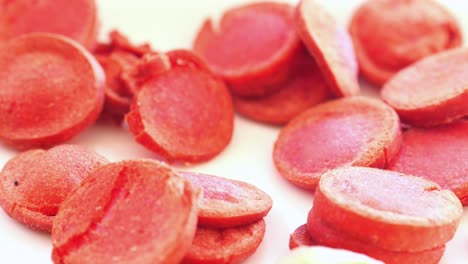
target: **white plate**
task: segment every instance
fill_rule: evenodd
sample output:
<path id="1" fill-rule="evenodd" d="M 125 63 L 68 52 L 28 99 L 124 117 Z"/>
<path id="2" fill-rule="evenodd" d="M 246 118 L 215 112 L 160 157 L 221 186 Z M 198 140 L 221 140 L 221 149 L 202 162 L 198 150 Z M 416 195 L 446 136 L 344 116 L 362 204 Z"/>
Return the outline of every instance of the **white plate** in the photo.
<path id="1" fill-rule="evenodd" d="M 274 201 L 273 209 L 267 217 L 267 231 L 264 241 L 256 253 L 244 263 L 251 264 L 274 264 L 278 258 L 288 253 L 289 234 L 298 226 L 305 223 L 307 214 L 312 205 L 313 195 L 293 186 L 281 178 L 274 168 L 272 161 L 272 148 L 279 129 L 274 127 L 258 124 L 237 116 L 233 141 L 224 152 L 210 162 L 194 166 L 193 170 L 246 181 L 256 185 L 271 195 Z M 150 41 L 154 48 L 162 51 L 178 48 L 189 48 L 200 24 L 206 16 L 220 14 L 225 7 L 248 1 L 243 0 L 98 0 L 103 38 L 107 31 L 113 28 L 119 29 L 136 42 Z M 0 209 L 0 263 L 32 263 L 41 264 L 50 263 L 51 244 L 49 235 L 39 233 L 29 230 L 8 217 L 4 212 Z M 146 157 L 152 157 L 152 154 L 136 143 L 127 130 L 103 125 L 95 125 L 71 142 L 91 147 L 113 161 Z M 465 216 L 454 240 L 448 244 L 443 264 L 457 264 L 468 263 L 468 213 L 465 209 Z M 323 0 L 322 3 L 338 18 L 339 22 L 345 25 L 360 0 Z M 444 1 L 459 19 L 464 28 L 468 30 L 468 5 L 462 0 L 448 0 Z M 2 165 L 14 155 L 14 151 L 0 147 L 0 164 Z"/>

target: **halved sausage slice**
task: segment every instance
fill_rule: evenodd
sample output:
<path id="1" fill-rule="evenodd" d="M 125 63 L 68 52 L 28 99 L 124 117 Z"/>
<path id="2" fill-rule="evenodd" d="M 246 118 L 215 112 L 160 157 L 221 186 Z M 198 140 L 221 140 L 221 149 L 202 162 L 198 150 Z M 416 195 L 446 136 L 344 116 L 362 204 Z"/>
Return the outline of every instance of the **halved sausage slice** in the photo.
<path id="1" fill-rule="evenodd" d="M 105 75 L 102 69 L 96 60 L 79 44 L 67 38 L 56 35 L 41 33 L 35 33 L 22 36 L 8 42 L 0 47 L 0 138 L 6 142 L 18 148 L 46 147 L 56 145 L 72 138 L 94 123 L 101 111 L 104 100 Z"/>
<path id="2" fill-rule="evenodd" d="M 240 263 L 254 253 L 260 245 L 263 240 L 265 232 L 265 222 L 263 219 L 255 223 L 240 227 L 235 228 L 221 229 L 198 228 L 192 245 L 181 264 L 223 264 Z"/>
<path id="3" fill-rule="evenodd" d="M 300 49 L 301 45 L 294 26 L 294 10 L 291 5 L 282 3 L 265 2 L 245 5 L 230 9 L 225 13 L 217 24 L 211 20 L 205 21 L 194 42 L 194 49 L 201 57 L 205 59 L 213 72 L 227 81 L 234 93 L 240 96 L 259 96 L 267 94 L 277 88 L 276 84 L 283 82 L 289 78 L 290 66 L 295 55 Z"/>
<path id="4" fill-rule="evenodd" d="M 60 34 L 68 37 L 74 39 L 88 48 L 92 48 L 96 42 L 98 23 L 97 13 L 95 0 L 44 0 L 40 1 L 20 0 L 0 0 L 0 37 L 0 42 L 17 37 L 24 34 L 40 32 Z"/>
<path id="5" fill-rule="evenodd" d="M 191 182 L 194 187 L 202 189 L 202 195 L 199 201 L 198 224 L 200 226 L 222 228 L 235 227 L 256 222 L 268 214 L 272 206 L 272 200 L 265 192 L 250 184 L 243 182 L 214 176 L 189 172 L 181 172 L 182 176 Z"/>
<path id="6" fill-rule="evenodd" d="M 468 121 L 462 119 L 461 121 L 443 126 L 427 129 L 411 129 L 404 132 L 401 150 L 388 167 L 388 169 L 411 175 L 419 176 L 438 183 L 442 188 L 452 190 L 461 201 L 468 199 Z M 465 200 L 463 205 L 468 205 Z"/>
<path id="7" fill-rule="evenodd" d="M 109 164 L 100 168 L 87 177 L 80 186 L 67 198 L 58 211 L 52 230 L 53 256 L 54 263 L 91 263 L 102 264 L 111 262 L 122 263 L 179 263 L 189 249 L 196 230 L 197 211 L 196 206 L 196 194 L 189 183 L 168 166 L 158 162 L 147 160 L 137 160 Z"/>
<path id="8" fill-rule="evenodd" d="M 345 29 L 341 27 L 329 13 L 314 0 L 302 0 L 299 4 L 296 11 L 296 22 L 299 36 L 304 42 L 312 56 L 314 57 L 322 71 L 332 90 L 336 96 L 346 96 L 357 95 L 360 90 L 357 78 L 358 72 L 358 67 L 351 38 Z"/>
<path id="9" fill-rule="evenodd" d="M 340 167 L 353 165 L 358 166 L 385 167 L 387 163 L 399 150 L 401 133 L 398 116 L 392 108 L 380 101 L 364 97 L 350 97 L 324 103 L 308 110 L 294 119 L 282 129 L 275 144 L 273 155 L 275 165 L 280 174 L 293 184 L 308 189 L 315 189 L 321 175 L 329 170 Z"/>
<path id="10" fill-rule="evenodd" d="M 463 213 L 463 208 L 458 198 L 450 190 L 443 190 L 435 183 L 419 177 L 411 176 L 391 171 L 360 167 L 349 167 L 333 170 L 323 175 L 316 191 L 312 210 L 314 215 L 328 225 L 365 243 L 391 251 L 416 252 L 433 249 L 442 246 L 450 240 L 454 235 Z M 313 220 L 310 216 L 308 222 Z M 309 232 L 311 228 L 309 224 Z"/>
<path id="11" fill-rule="evenodd" d="M 468 115 L 468 49 L 464 48 L 459 48 L 439 53 L 428 57 L 415 63 L 401 71 L 386 83 L 381 92 L 382 99 L 385 101 L 397 111 L 402 121 L 415 126 L 431 126 L 448 123 L 454 120 Z"/>

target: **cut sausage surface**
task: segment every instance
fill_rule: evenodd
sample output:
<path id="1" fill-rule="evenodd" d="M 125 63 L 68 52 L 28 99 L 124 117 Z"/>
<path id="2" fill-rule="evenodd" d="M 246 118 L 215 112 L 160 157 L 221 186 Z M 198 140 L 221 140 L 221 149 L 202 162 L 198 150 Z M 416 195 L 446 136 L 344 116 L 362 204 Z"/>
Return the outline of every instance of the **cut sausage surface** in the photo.
<path id="1" fill-rule="evenodd" d="M 308 110 L 292 120 L 289 124 L 282 129 L 275 144 L 273 155 L 275 165 L 280 174 L 295 185 L 308 189 L 315 189 L 322 174 L 331 169 L 352 165 L 358 166 L 385 167 L 388 161 L 398 152 L 400 145 L 400 129 L 398 116 L 393 109 L 378 100 L 362 97 L 350 97 L 324 103 Z"/>
<path id="2" fill-rule="evenodd" d="M 175 66 L 145 82 L 131 106 L 131 111 L 126 118 L 131 131 L 138 142 L 163 157 L 170 161 L 195 162 L 205 161 L 212 158 L 223 150 L 230 141 L 233 132 L 234 114 L 232 99 L 227 88 L 223 82 L 215 77 L 209 72 L 194 66 L 184 60 L 180 60 L 181 65 Z"/>

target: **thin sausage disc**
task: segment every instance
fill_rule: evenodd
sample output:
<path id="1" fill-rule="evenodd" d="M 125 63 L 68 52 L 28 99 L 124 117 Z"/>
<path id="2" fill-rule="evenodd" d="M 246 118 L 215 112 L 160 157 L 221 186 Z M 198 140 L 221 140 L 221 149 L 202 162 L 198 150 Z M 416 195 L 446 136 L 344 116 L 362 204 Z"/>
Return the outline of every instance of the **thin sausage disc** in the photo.
<path id="1" fill-rule="evenodd" d="M 340 167 L 353 165 L 358 166 L 385 167 L 387 163 L 399 150 L 401 135 L 398 116 L 393 109 L 378 100 L 362 97 L 350 97 L 324 103 L 308 110 L 294 119 L 282 129 L 275 144 L 273 155 L 274 162 L 277 169 L 282 176 L 295 185 L 308 189 L 315 189 L 321 175 L 329 170 Z"/>
<path id="2" fill-rule="evenodd" d="M 12 40 L 0 47 L 0 138 L 6 142 L 18 148 L 46 147 L 58 144 L 68 140 L 75 136 L 95 122 L 102 109 L 104 98 L 105 77 L 102 69 L 96 60 L 83 48 L 75 42 L 62 36 L 42 33 L 33 33 Z"/>

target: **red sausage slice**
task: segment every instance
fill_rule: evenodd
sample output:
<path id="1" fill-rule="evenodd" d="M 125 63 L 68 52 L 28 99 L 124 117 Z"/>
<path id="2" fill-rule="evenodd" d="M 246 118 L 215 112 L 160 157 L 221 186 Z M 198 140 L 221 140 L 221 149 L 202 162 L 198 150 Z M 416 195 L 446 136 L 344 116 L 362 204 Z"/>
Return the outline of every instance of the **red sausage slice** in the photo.
<path id="1" fill-rule="evenodd" d="M 261 96 L 273 91 L 276 87 L 275 85 L 289 79 L 290 65 L 295 55 L 300 49 L 300 41 L 294 26 L 293 7 L 287 4 L 267 2 L 246 5 L 230 9 L 223 15 L 218 24 L 210 20 L 205 21 L 194 42 L 194 49 L 201 57 L 205 59 L 213 72 L 227 81 L 234 93 L 240 96 Z"/>
<path id="2" fill-rule="evenodd" d="M 403 134 L 403 141 L 401 150 L 389 166 L 388 169 L 411 175 L 420 176 L 437 183 L 443 188 L 452 190 L 457 196 L 461 200 L 468 198 L 468 121 L 464 120 L 444 126 L 427 129 L 410 129 Z"/>
<path id="3" fill-rule="evenodd" d="M 57 215 L 52 229 L 53 255 L 54 263 L 107 263 L 111 261 L 117 263 L 179 263 L 191 245 L 196 229 L 196 197 L 189 183 L 169 167 L 161 163 L 148 160 L 117 162 L 104 166 L 95 171 L 83 181 L 79 188 L 70 195 L 61 206 Z"/>
<path id="4" fill-rule="evenodd" d="M 281 131 L 275 144 L 273 155 L 275 165 L 280 174 L 293 184 L 308 189 L 315 189 L 321 175 L 331 169 L 346 166 L 367 166 L 383 168 L 387 163 L 399 150 L 401 136 L 398 117 L 394 110 L 378 100 L 362 97 L 350 97 L 328 102 L 315 107 L 303 113 L 294 119 L 285 127 Z"/>
<path id="5" fill-rule="evenodd" d="M 256 222 L 268 214 L 272 206 L 272 200 L 266 193 L 254 186 L 244 182 L 208 175 L 188 172 L 181 172 L 182 176 L 190 181 L 194 187 L 202 189 L 202 196 L 199 202 L 198 223 L 199 226 L 222 228 L 235 227 Z"/>
<path id="6" fill-rule="evenodd" d="M 106 159 L 87 149 L 74 145 L 62 145 L 52 148 L 48 151 L 42 150 L 31 150 L 19 154 L 7 162 L 0 175 L 0 206 L 14 219 L 33 229 L 50 232 L 52 227 L 52 222 L 60 205 L 74 188 L 75 189 L 90 172 L 107 163 Z"/>
<path id="7" fill-rule="evenodd" d="M 265 232 L 265 222 L 263 219 L 255 223 L 241 227 L 225 229 L 218 229 L 198 228 L 192 245 L 181 264 L 223 264 L 240 263 L 255 252 L 263 240 Z"/>
<path id="8" fill-rule="evenodd" d="M 55 35 L 38 33 L 22 36 L 7 43 L 0 48 L 0 138 L 6 142 L 18 148 L 28 148 L 54 145 L 66 141 L 94 123 L 101 111 L 104 99 L 104 92 L 105 78 L 102 69 L 97 62 L 88 52 L 71 40 Z"/>
<path id="9" fill-rule="evenodd" d="M 302 0 L 297 7 L 296 16 L 296 22 L 299 35 L 306 45 L 309 51 L 313 56 L 321 69 L 333 92 L 338 96 L 346 96 L 357 95 L 360 90 L 357 79 L 358 69 L 352 41 L 345 29 L 339 26 L 333 17 L 314 0 Z"/>
<path id="10" fill-rule="evenodd" d="M 269 95 L 259 98 L 250 98 L 234 97 L 234 101 L 235 109 L 241 114 L 247 117 L 258 121 L 276 125 L 281 125 L 286 123 L 296 116 L 309 108 L 322 102 L 331 97 L 328 87 L 322 75 L 315 62 L 306 52 L 302 53 L 295 66 L 295 72 L 290 79 L 285 83 L 280 85 L 279 90 Z"/>
<path id="11" fill-rule="evenodd" d="M 457 197 L 450 190 L 443 190 L 435 183 L 419 177 L 409 176 L 395 172 L 370 168 L 356 167 L 349 167 L 331 171 L 323 175 L 314 197 L 313 214 L 335 228 L 365 243 L 371 244 L 380 248 L 392 251 L 417 252 L 435 248 L 443 245 L 453 237 L 462 215 L 462 207 Z M 312 221 L 309 217 L 308 222 Z"/>
<path id="12" fill-rule="evenodd" d="M 468 49 L 461 48 L 440 53 L 426 58 L 408 67 L 401 71 L 385 84 L 381 93 L 382 98 L 397 111 L 403 121 L 416 126 L 431 126 L 451 122 L 451 121 L 468 115 Z"/>
<path id="13" fill-rule="evenodd" d="M 387 264 L 437 264 L 444 254 L 445 248 L 445 244 L 436 248 L 418 252 L 398 252 L 385 250 L 368 243 L 362 242 L 346 234 L 327 225 L 318 218 L 313 216 L 313 215 L 309 215 L 308 228 L 310 234 L 310 238 L 319 245 L 350 250 L 355 252 L 362 253 L 379 260 L 383 261 Z"/>
<path id="14" fill-rule="evenodd" d="M 28 33 L 41 32 L 53 33 L 63 35 L 71 38 L 79 42 L 88 48 L 92 48 L 96 41 L 98 24 L 96 5 L 95 0 L 43 0 L 39 1 L 21 0 L 0 0 L 0 36 L 0 42 Z"/>
<path id="15" fill-rule="evenodd" d="M 289 246 L 291 250 L 298 247 L 305 246 L 312 246 L 317 244 L 312 240 L 312 239 L 308 231 L 307 224 L 305 224 L 300 226 L 290 235 Z"/>
<path id="16" fill-rule="evenodd" d="M 434 0 L 368 0 L 355 12 L 350 25 L 350 30 L 362 74 L 369 80 L 377 85 L 381 86 L 400 70 L 429 55 L 448 49 L 460 46 L 462 42 L 461 30 L 454 16 L 444 7 Z"/>
<path id="17" fill-rule="evenodd" d="M 197 67 L 193 67 L 181 59 L 180 64 L 154 77 L 143 85 L 131 107 L 131 111 L 126 118 L 131 132 L 139 143 L 170 161 L 195 162 L 205 161 L 212 158 L 223 150 L 230 141 L 233 132 L 234 112 L 232 104 L 232 99 L 225 84 L 210 73 Z"/>

